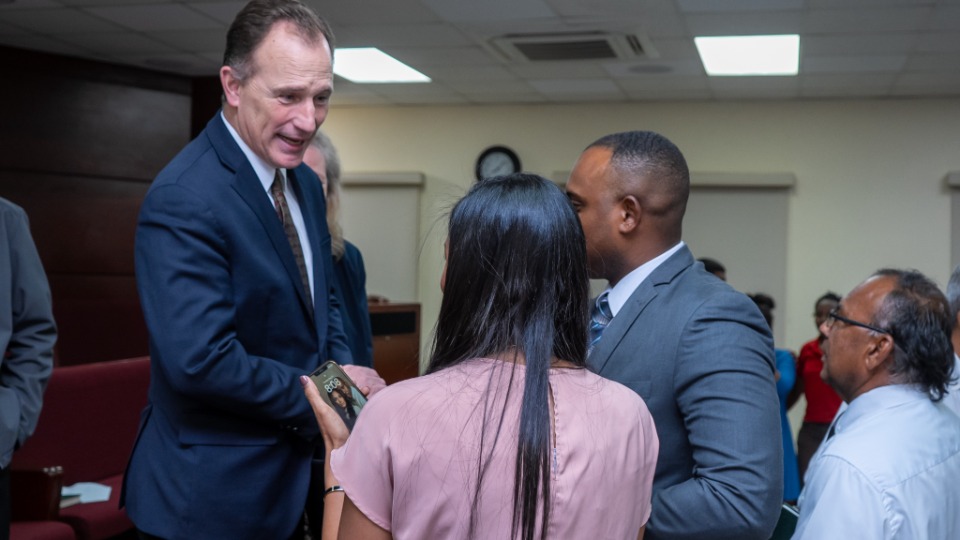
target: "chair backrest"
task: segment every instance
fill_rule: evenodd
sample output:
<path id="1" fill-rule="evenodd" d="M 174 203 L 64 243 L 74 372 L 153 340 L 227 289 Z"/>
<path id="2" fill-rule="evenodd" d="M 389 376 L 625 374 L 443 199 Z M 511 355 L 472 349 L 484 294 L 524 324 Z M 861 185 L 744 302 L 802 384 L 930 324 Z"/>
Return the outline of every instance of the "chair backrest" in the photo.
<path id="1" fill-rule="evenodd" d="M 27 468 L 36 469 L 53 466 L 63 466 L 65 486 L 80 481 L 94 481 L 123 473 L 138 430 L 140 415 L 146 404 L 150 374 L 149 357 L 137 358 L 54 368 L 44 396 L 44 403 L 35 433 L 14 455 L 11 468 Z"/>

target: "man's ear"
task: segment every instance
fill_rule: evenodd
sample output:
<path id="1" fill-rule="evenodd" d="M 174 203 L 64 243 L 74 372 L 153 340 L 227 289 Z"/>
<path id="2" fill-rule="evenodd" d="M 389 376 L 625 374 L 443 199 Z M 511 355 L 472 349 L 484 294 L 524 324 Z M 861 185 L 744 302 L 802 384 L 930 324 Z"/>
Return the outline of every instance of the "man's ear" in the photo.
<path id="1" fill-rule="evenodd" d="M 895 343 L 892 336 L 883 333 L 878 339 L 872 340 L 868 346 L 867 354 L 865 360 L 865 364 L 868 370 L 872 372 L 881 367 L 885 368 L 887 360 L 893 362 L 895 351 Z"/>
<path id="2" fill-rule="evenodd" d="M 630 233 L 638 227 L 641 219 L 642 209 L 638 200 L 634 195 L 626 195 L 618 204 L 618 211 L 621 219 L 618 228 L 619 232 L 624 233 Z"/>
<path id="3" fill-rule="evenodd" d="M 237 107 L 239 103 L 239 92 L 243 82 L 237 77 L 236 72 L 232 67 L 226 65 L 221 67 L 219 75 L 220 75 L 221 85 L 223 89 L 226 102 L 233 107 Z"/>

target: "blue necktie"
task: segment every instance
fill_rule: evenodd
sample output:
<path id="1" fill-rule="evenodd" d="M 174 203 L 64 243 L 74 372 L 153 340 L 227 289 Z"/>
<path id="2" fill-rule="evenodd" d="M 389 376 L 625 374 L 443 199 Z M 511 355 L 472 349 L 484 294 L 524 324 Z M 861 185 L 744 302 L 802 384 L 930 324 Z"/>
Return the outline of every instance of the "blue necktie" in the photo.
<path id="1" fill-rule="evenodd" d="M 603 332 L 612 319 L 613 315 L 609 306 L 608 297 L 609 291 L 605 291 L 597 299 L 594 306 L 591 319 L 590 332 L 590 339 L 588 347 L 588 356 L 600 340 Z"/>

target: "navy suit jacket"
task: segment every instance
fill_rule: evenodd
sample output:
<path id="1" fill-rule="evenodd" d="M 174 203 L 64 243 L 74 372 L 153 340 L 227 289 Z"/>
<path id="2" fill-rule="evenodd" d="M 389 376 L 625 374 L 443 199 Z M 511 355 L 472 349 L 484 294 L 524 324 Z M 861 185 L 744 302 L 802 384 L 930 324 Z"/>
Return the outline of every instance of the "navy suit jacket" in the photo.
<path id="1" fill-rule="evenodd" d="M 782 499 L 782 450 L 778 400 L 774 379 L 773 343 L 769 328 L 753 302 L 696 264 L 690 251 L 685 246 L 662 263 L 644 280 L 609 324 L 589 357 L 588 365 L 600 375 L 628 386 L 643 398 L 653 416 L 661 446 L 654 479 L 652 509 L 644 538 L 760 540 L 768 540 L 774 528 Z"/>
<path id="2" fill-rule="evenodd" d="M 354 364 L 373 368 L 372 331 L 365 285 L 366 279 L 364 262 L 360 251 L 355 245 L 345 240 L 343 257 L 333 263 L 337 280 L 336 292 L 347 343 L 352 353 Z"/>
<path id="3" fill-rule="evenodd" d="M 320 180 L 303 164 L 287 173 L 302 210 L 313 257 L 315 311 L 311 316 L 293 254 L 271 200 L 218 113 L 201 133 L 162 170 L 148 192 L 140 210 L 135 249 L 137 284 L 150 336 L 151 378 L 149 398 L 124 482 L 124 499 L 129 515 L 140 530 L 165 538 L 223 538 L 240 539 L 285 538 L 292 534 L 304 509 L 310 477 L 310 461 L 319 440 L 317 424 L 297 378 L 329 359 L 350 364 L 337 306 L 332 296 L 333 269 Z"/>

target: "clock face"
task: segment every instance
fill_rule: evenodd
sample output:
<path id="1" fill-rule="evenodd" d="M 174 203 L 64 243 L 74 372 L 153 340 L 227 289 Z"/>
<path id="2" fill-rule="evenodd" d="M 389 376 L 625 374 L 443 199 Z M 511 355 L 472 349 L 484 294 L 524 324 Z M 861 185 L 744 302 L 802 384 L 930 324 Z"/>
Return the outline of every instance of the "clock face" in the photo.
<path id="1" fill-rule="evenodd" d="M 477 161 L 475 174 L 478 180 L 495 176 L 505 175 L 519 172 L 520 168 L 520 162 L 515 152 L 508 148 L 501 146 L 495 146 L 487 149 L 482 152 Z"/>

